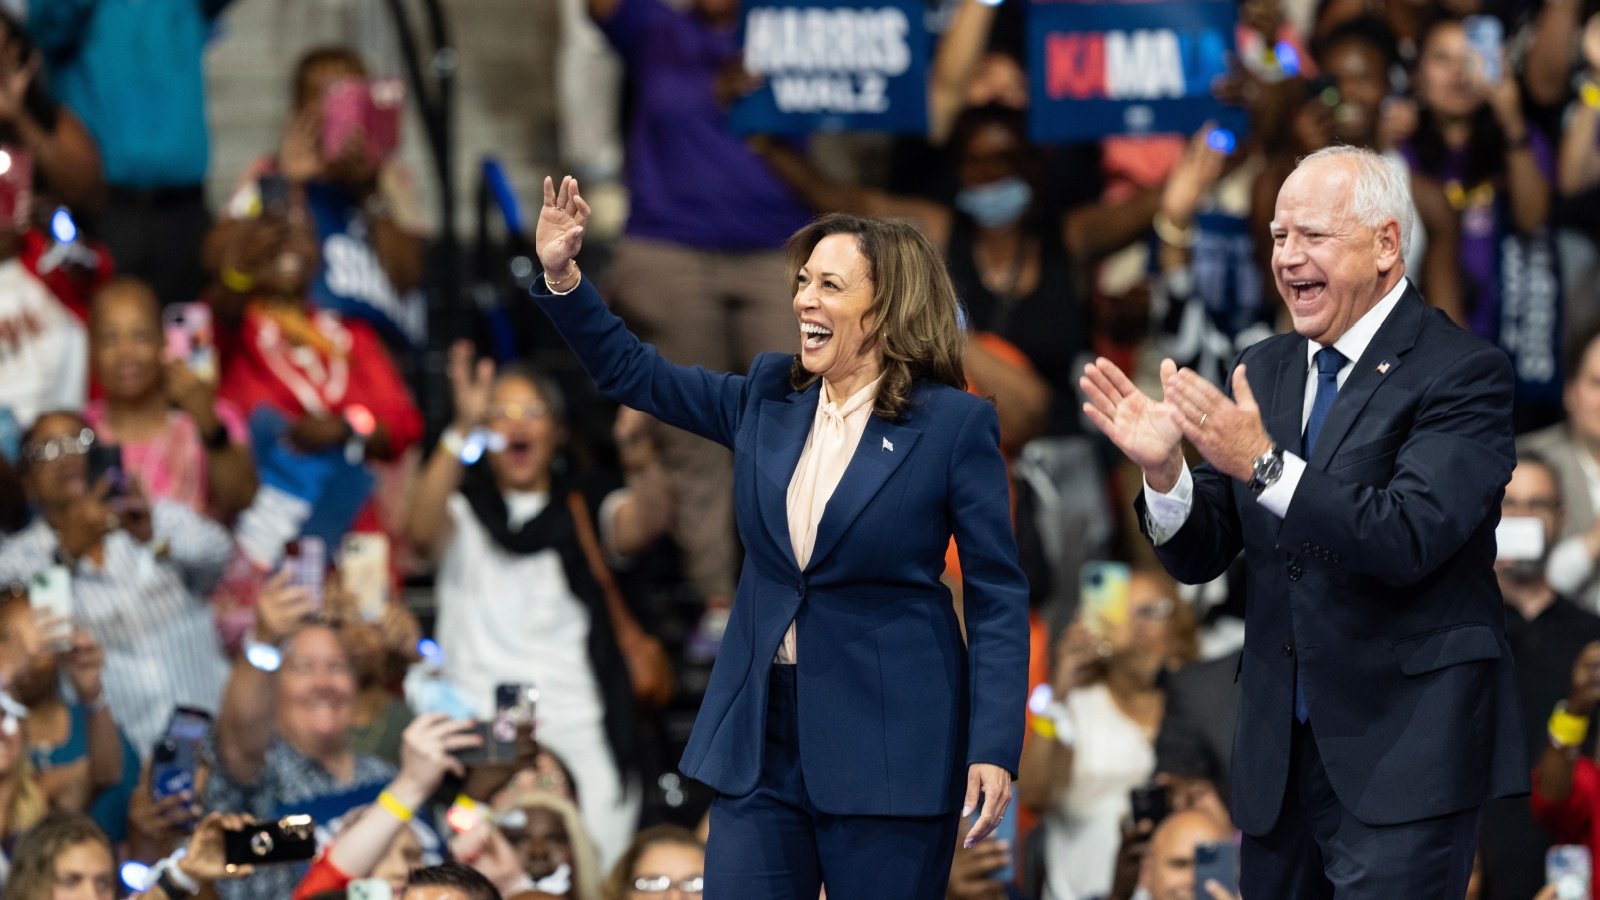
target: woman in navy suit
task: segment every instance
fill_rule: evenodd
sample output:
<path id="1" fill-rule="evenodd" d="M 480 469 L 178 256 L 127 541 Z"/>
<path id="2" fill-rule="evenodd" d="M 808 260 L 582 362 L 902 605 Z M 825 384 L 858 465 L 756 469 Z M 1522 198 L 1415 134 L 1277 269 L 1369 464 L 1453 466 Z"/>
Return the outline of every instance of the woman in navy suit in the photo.
<path id="1" fill-rule="evenodd" d="M 575 261 L 590 210 L 568 177 L 558 187 L 546 178 L 536 243 L 545 274 L 531 291 L 606 396 L 734 450 L 736 521 L 746 554 L 730 622 L 680 768 L 715 789 L 706 867 L 707 898 L 815 898 L 824 883 L 832 899 L 943 898 L 960 817 L 982 809 L 967 838 L 974 843 L 994 829 L 1008 804 L 1023 737 L 1027 655 L 1026 581 L 1018 566 L 994 406 L 965 392 L 956 298 L 936 248 L 920 232 L 902 223 L 842 216 L 822 217 L 789 241 L 798 353 L 760 355 L 744 376 L 673 366 L 632 335 L 583 277 Z M 965 636 L 941 576 L 952 535 L 962 563 Z"/>

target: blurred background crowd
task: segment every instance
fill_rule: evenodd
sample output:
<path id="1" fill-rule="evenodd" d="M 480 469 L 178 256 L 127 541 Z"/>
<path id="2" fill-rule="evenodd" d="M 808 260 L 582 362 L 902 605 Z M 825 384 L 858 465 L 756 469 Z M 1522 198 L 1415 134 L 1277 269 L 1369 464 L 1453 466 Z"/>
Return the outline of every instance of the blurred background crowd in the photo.
<path id="1" fill-rule="evenodd" d="M 708 792 L 674 772 L 723 631 L 741 556 L 731 517 L 732 458 L 718 447 L 603 401 L 523 295 L 538 269 L 527 244 L 543 174 L 575 173 L 595 210 L 581 263 L 633 329 L 677 363 L 734 370 L 799 340 L 780 246 L 811 215 L 839 210 L 913 221 L 941 247 L 964 307 L 969 388 L 997 404 L 1033 608 L 1030 725 L 1012 816 L 996 836 L 955 854 L 949 897 L 1189 900 L 1233 839 L 1226 804 L 1245 602 L 1242 576 L 1180 587 L 1162 573 L 1130 518 L 1139 477 L 1081 419 L 1076 374 L 1096 354 L 1150 380 L 1164 356 L 1220 381 L 1241 349 L 1287 325 L 1268 267 L 1275 193 L 1299 157 L 1335 142 L 1374 148 L 1409 170 L 1417 217 L 1406 273 L 1434 307 L 1504 348 L 1516 364 L 1520 462 L 1504 499 L 1500 571 L 1535 774 L 1535 796 L 1492 805 L 1483 828 L 1476 898 L 1555 897 L 1558 871 L 1590 873 L 1585 848 L 1600 848 L 1600 780 L 1592 738 L 1569 727 L 1600 702 L 1600 2 L 1587 0 L 1223 0 L 1235 23 L 1227 71 L 1206 86 L 1219 118 L 1179 135 L 1132 127 L 1073 144 L 1036 141 L 1038 74 L 1025 1 L 928 0 L 925 133 L 736 134 L 728 110 L 763 83 L 741 67 L 741 0 L 388 0 L 0 0 L 0 880 L 6 900 L 204 893 L 230 898 L 698 896 Z M 1560 702 L 1568 724 L 1553 744 L 1546 720 Z M 960 610 L 961 577 L 952 552 L 946 577 Z"/>

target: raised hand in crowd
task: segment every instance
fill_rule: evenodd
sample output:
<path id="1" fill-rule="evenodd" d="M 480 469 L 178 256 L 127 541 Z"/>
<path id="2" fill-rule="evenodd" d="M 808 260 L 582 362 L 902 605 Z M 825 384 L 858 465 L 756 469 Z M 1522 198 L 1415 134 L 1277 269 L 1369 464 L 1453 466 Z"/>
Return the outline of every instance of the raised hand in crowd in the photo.
<path id="1" fill-rule="evenodd" d="M 291 184 L 300 185 L 322 177 L 325 169 L 319 146 L 321 137 L 320 110 L 315 108 L 303 108 L 292 115 L 284 131 L 278 154 L 279 171 Z"/>
<path id="2" fill-rule="evenodd" d="M 203 763 L 197 767 L 194 790 L 185 790 L 156 800 L 151 789 L 151 765 L 147 763 L 142 766 L 139 782 L 129 797 L 127 815 L 128 837 L 128 856 L 151 864 L 165 856 L 181 843 L 204 812 L 198 794 L 203 788 L 209 773 Z"/>
<path id="3" fill-rule="evenodd" d="M 1108 900 L 1131 900 L 1138 889 L 1141 869 L 1149 852 L 1153 835 L 1157 824 L 1148 820 L 1136 822 L 1125 820 L 1122 824 L 1121 839 L 1114 865 L 1112 887 L 1107 896 Z"/>
<path id="4" fill-rule="evenodd" d="M 485 358 L 474 361 L 475 349 L 470 341 L 459 340 L 452 344 L 448 360 L 447 373 L 451 388 L 454 414 L 453 425 L 464 434 L 484 424 L 489 410 L 496 368 L 493 359 Z"/>
<path id="5" fill-rule="evenodd" d="M 154 537 L 154 524 L 149 496 L 141 480 L 136 476 L 129 474 L 126 479 L 126 484 L 122 498 L 116 504 L 121 528 L 140 543 L 149 543 Z"/>
<path id="6" fill-rule="evenodd" d="M 505 835 L 491 821 L 483 820 L 467 831 L 452 837 L 448 845 L 453 857 L 470 866 L 492 882 L 501 895 L 509 897 L 532 891 L 532 880 L 523 867 L 522 860 Z"/>
<path id="7" fill-rule="evenodd" d="M 406 728 L 403 738 L 399 773 L 385 789 L 378 802 L 368 806 L 339 835 L 328 852 L 328 859 L 337 869 L 353 878 L 367 877 L 387 852 L 391 842 L 415 812 L 422 808 L 448 774 L 463 777 L 468 773 L 454 752 L 482 745 L 482 738 L 473 732 L 473 723 L 465 720 L 452 720 L 441 714 L 429 713 L 418 717 Z"/>
<path id="8" fill-rule="evenodd" d="M 1192 225 L 1194 217 L 1202 201 L 1210 194 L 1222 172 L 1228 156 L 1208 143 L 1215 124 L 1209 122 L 1190 137 L 1180 158 L 1163 185 L 1159 209 L 1167 224 L 1179 229 L 1185 229 Z"/>
<path id="9" fill-rule="evenodd" d="M 256 611 L 254 636 L 257 641 L 268 644 L 279 644 L 294 633 L 300 626 L 315 616 L 315 606 L 310 592 L 307 588 L 292 584 L 289 570 L 285 567 L 267 579 L 259 596 Z"/>
<path id="10" fill-rule="evenodd" d="M 112 490 L 111 480 L 108 475 L 72 501 L 56 527 L 60 549 L 71 560 L 79 559 L 99 547 L 105 536 L 121 527 L 120 517 L 115 513 L 109 500 Z"/>

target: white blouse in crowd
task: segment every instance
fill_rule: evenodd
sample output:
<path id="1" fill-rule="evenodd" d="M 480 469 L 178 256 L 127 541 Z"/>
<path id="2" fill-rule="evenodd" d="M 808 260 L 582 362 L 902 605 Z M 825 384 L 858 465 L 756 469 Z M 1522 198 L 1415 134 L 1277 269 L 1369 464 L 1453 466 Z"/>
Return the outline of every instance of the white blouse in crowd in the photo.
<path id="1" fill-rule="evenodd" d="M 841 404 L 834 403 L 827 382 L 822 383 L 813 424 L 796 466 L 787 493 L 787 516 L 794 557 L 802 570 L 808 565 L 814 546 L 818 527 L 828 502 L 842 477 L 870 419 L 881 376 L 856 392 Z M 796 630 L 792 621 L 778 649 L 774 663 L 791 665 L 797 662 Z"/>
<path id="2" fill-rule="evenodd" d="M 1074 690 L 1065 701 L 1073 714 L 1079 738 L 1074 749 L 1071 780 L 1060 804 L 1045 816 L 1047 900 L 1075 900 L 1106 895 L 1113 884 L 1115 859 L 1121 842 L 1121 820 L 1130 813 L 1129 792 L 1147 781 L 1155 770 L 1154 742 L 1142 727 L 1119 709 L 1104 683 Z"/>

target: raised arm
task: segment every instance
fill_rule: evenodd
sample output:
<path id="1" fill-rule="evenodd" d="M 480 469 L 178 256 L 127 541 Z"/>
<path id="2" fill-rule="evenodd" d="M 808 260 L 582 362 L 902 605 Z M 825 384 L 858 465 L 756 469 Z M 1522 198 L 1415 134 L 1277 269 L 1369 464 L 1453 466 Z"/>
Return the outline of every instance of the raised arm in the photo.
<path id="1" fill-rule="evenodd" d="M 954 122 L 965 105 L 967 91 L 987 44 L 998 6 L 978 0 L 963 0 L 952 17 L 949 25 L 940 40 L 935 54 L 929 86 L 929 141 L 935 145 L 943 145 L 949 138 Z"/>
<path id="2" fill-rule="evenodd" d="M 262 771 L 274 728 L 277 688 L 276 673 L 255 667 L 242 653 L 235 662 L 224 695 L 216 726 L 216 741 L 221 764 L 234 781 L 247 785 L 255 783 Z M 253 637 L 258 643 L 279 646 L 312 614 L 311 597 L 305 589 L 291 586 L 285 570 L 269 579 L 259 596 Z"/>
<path id="3" fill-rule="evenodd" d="M 450 520 L 447 507 L 449 498 L 460 486 L 465 466 L 457 453 L 448 451 L 445 439 L 429 459 L 412 500 L 404 526 L 405 534 L 414 551 L 429 561 L 437 561 L 450 535 Z M 486 413 L 495 369 L 492 360 L 485 359 L 473 362 L 474 349 L 468 341 L 458 341 L 451 348 L 447 371 L 452 390 L 454 418 L 449 430 L 460 440 L 482 423 Z"/>
<path id="4" fill-rule="evenodd" d="M 747 390 L 747 377 L 673 365 L 629 332 L 622 320 L 610 312 L 596 290 L 584 278 L 575 261 L 589 216 L 589 206 L 580 196 L 576 180 L 568 176 L 557 191 L 551 179 L 545 179 L 545 198 L 536 233 L 536 245 L 544 271 L 530 291 L 602 393 L 615 401 L 650 414 L 668 424 L 731 447 Z M 763 364 L 759 358 L 752 368 L 752 374 Z"/>

